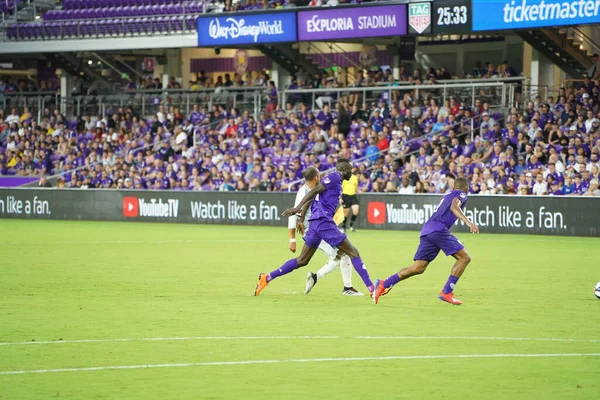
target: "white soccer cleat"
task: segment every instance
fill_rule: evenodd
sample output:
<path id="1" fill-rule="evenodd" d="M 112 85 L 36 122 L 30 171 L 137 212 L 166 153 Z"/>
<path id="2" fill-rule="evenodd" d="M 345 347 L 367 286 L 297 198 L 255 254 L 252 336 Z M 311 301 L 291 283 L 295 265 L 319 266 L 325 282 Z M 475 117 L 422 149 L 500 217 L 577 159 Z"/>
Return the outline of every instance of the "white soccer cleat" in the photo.
<path id="1" fill-rule="evenodd" d="M 352 287 L 348 288 L 344 288 L 343 292 L 342 290 L 342 295 L 347 296 L 364 296 L 364 294 L 363 293 L 358 291 Z"/>
<path id="2" fill-rule="evenodd" d="M 309 272 L 306 280 L 305 293 L 305 295 L 307 295 L 317 283 L 317 276 L 315 273 Z"/>

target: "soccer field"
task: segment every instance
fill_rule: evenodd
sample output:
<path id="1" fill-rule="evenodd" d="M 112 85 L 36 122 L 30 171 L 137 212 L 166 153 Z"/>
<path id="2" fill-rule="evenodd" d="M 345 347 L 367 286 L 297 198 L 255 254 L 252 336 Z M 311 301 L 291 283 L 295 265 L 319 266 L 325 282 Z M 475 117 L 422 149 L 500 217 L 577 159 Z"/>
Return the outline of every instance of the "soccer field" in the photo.
<path id="1" fill-rule="evenodd" d="M 465 304 L 457 308 L 436 299 L 454 260 L 440 256 L 424 275 L 399 284 L 375 306 L 369 297 L 341 297 L 342 281 L 338 270 L 319 283 L 307 297 L 303 293 L 306 272 L 318 269 L 327 259 L 318 252 L 309 266 L 272 282 L 259 297 L 252 296 L 258 272 L 269 272 L 289 258 L 285 228 L 122 223 L 3 220 L 0 295 L 0 399 L 340 399 L 344 398 L 421 399 L 437 398 L 508 399 L 546 399 L 595 398 L 600 391 L 600 302 L 591 291 L 600 278 L 600 239 L 526 236 L 458 234 L 474 259 L 454 291 Z M 349 235 L 374 277 L 386 277 L 411 262 L 418 240 L 417 232 L 360 231 Z M 353 273 L 354 287 L 366 292 L 358 276 Z"/>

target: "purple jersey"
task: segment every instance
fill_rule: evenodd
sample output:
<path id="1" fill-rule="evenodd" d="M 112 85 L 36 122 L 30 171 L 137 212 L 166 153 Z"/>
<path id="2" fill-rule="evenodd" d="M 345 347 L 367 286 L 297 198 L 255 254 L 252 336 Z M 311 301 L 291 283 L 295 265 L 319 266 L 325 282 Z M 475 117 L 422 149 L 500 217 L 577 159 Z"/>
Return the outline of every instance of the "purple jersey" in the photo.
<path id="1" fill-rule="evenodd" d="M 333 172 L 326 176 L 321 182 L 326 188 L 326 190 L 315 197 L 311 205 L 311 214 L 309 221 L 320 219 L 327 219 L 332 220 L 335 213 L 338 207 L 342 191 L 342 178 L 339 172 Z"/>
<path id="2" fill-rule="evenodd" d="M 452 203 L 456 197 L 461 201 L 461 209 L 464 209 L 467 202 L 467 194 L 460 190 L 454 190 L 444 196 L 442 200 L 439 204 L 436 211 L 433 214 L 426 222 L 422 228 L 420 236 L 424 236 L 437 231 L 449 230 L 458 218 L 452 213 L 451 208 Z"/>

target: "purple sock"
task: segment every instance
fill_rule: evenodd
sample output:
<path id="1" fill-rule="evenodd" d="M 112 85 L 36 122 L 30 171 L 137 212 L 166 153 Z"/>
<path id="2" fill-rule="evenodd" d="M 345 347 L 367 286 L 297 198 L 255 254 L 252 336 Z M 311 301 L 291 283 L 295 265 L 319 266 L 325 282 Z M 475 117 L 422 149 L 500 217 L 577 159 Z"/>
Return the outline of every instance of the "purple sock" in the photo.
<path id="1" fill-rule="evenodd" d="M 289 260 L 285 263 L 279 268 L 271 272 L 267 277 L 267 282 L 269 282 L 274 279 L 278 277 L 289 273 L 298 268 L 298 264 L 297 259 L 294 258 Z"/>
<path id="2" fill-rule="evenodd" d="M 361 278 L 366 286 L 372 293 L 373 289 L 373 284 L 370 278 L 366 267 L 359 256 L 351 259 L 352 264 L 355 270 Z"/>
<path id="3" fill-rule="evenodd" d="M 400 278 L 398 274 L 393 274 L 395 275 L 392 275 L 385 280 L 383 284 L 384 288 L 389 288 L 400 282 Z"/>
<path id="4" fill-rule="evenodd" d="M 457 282 L 459 278 L 453 275 L 450 275 L 443 289 L 443 293 L 445 294 L 452 293 Z"/>

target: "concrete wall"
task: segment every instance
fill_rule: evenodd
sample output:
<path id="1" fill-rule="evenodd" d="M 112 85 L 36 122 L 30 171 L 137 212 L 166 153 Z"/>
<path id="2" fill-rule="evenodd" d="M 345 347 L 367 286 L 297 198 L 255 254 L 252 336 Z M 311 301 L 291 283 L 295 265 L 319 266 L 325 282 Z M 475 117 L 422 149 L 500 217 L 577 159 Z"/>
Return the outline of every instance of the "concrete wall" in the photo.
<path id="1" fill-rule="evenodd" d="M 532 94 L 532 98 L 537 94 L 543 97 L 551 95 L 556 95 L 559 87 L 564 83 L 567 78 L 566 74 L 543 55 L 526 43 L 525 42 L 523 52 L 523 74 L 531 78 Z"/>

